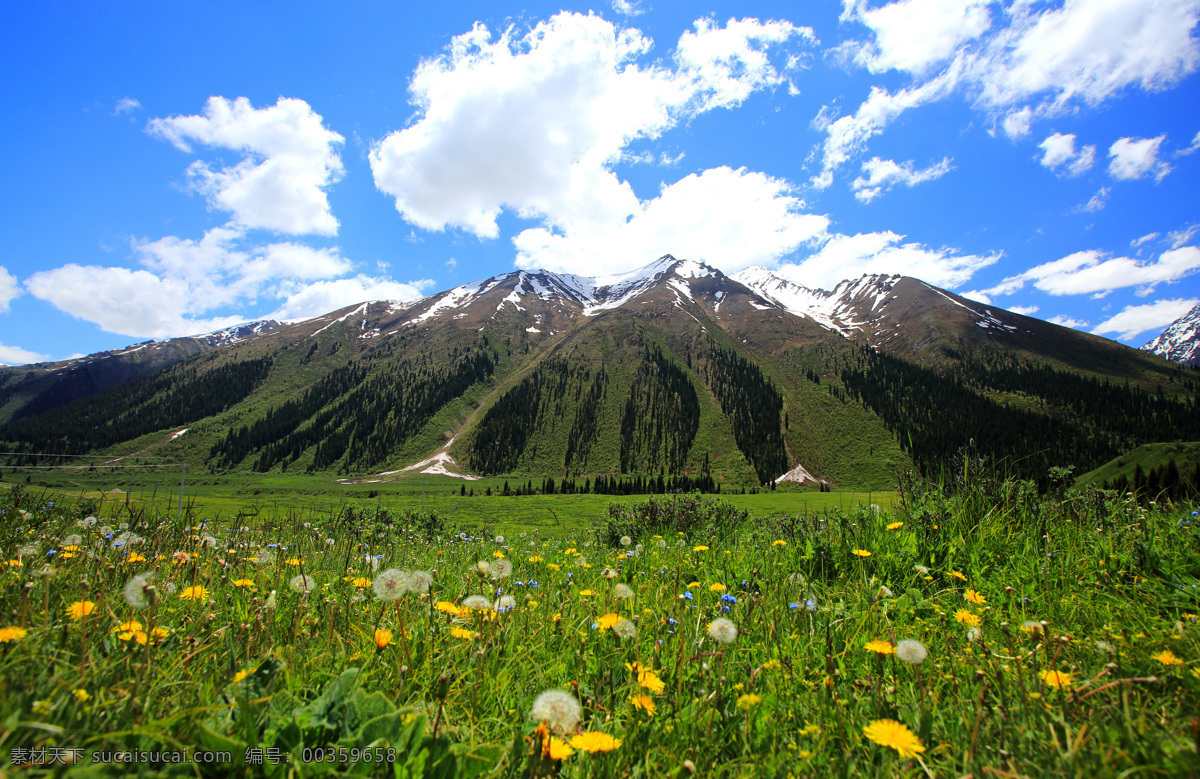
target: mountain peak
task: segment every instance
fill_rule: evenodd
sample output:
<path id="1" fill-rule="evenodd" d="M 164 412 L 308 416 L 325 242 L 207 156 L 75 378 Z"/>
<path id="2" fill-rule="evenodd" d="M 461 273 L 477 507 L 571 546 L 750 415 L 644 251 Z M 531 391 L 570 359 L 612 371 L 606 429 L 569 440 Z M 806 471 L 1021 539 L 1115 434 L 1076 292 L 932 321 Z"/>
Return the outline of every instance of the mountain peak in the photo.
<path id="1" fill-rule="evenodd" d="M 1161 356 L 1169 360 L 1186 365 L 1200 365 L 1200 305 L 1197 305 L 1170 325 L 1157 337 L 1142 347 L 1142 350 Z"/>

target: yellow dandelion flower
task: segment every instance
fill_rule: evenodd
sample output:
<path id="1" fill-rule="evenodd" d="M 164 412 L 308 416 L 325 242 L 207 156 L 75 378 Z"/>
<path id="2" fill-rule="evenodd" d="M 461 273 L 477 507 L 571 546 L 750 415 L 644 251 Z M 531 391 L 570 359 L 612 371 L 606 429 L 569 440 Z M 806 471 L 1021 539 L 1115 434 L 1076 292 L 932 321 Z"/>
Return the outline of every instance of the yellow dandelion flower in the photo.
<path id="1" fill-rule="evenodd" d="M 959 571 L 952 570 L 949 575 L 954 578 L 957 578 L 965 582 L 967 581 L 967 577 Z"/>
<path id="2" fill-rule="evenodd" d="M 780 539 L 773 541 L 772 545 L 778 547 L 787 546 L 787 541 Z"/>
<path id="3" fill-rule="evenodd" d="M 120 624 L 113 628 L 111 632 L 116 633 L 120 633 L 138 631 L 144 629 L 141 623 L 135 620 L 131 620 Z"/>
<path id="4" fill-rule="evenodd" d="M 382 629 L 376 629 L 374 632 L 374 642 L 378 649 L 382 650 L 392 643 L 393 634 L 390 630 Z"/>
<path id="5" fill-rule="evenodd" d="M 1070 688 L 1072 684 L 1072 677 L 1070 673 L 1052 670 L 1043 670 L 1039 675 L 1047 686 L 1053 688 L 1061 688 L 1063 687 Z"/>
<path id="6" fill-rule="evenodd" d="M 869 551 L 861 549 L 855 549 L 851 551 L 855 555 L 861 558 L 865 558 L 871 556 L 872 553 Z"/>
<path id="7" fill-rule="evenodd" d="M 763 664 L 761 667 L 764 670 L 779 670 L 782 666 L 779 660 L 773 659 Z"/>
<path id="8" fill-rule="evenodd" d="M 534 555 L 528 558 L 528 561 L 532 563 L 537 563 L 542 561 L 542 557 Z"/>
<path id="9" fill-rule="evenodd" d="M 873 640 L 864 645 L 866 650 L 882 655 L 890 655 L 895 653 L 895 649 L 890 642 L 881 640 Z"/>
<path id="10" fill-rule="evenodd" d="M 629 699 L 634 708 L 645 711 L 648 716 L 654 716 L 656 713 L 656 704 L 654 700 L 651 696 L 644 694 L 635 694 Z"/>
<path id="11" fill-rule="evenodd" d="M 79 689 L 72 690 L 72 694 L 78 702 L 82 703 L 87 701 L 91 697 L 88 692 L 84 689 L 81 688 Z"/>
<path id="12" fill-rule="evenodd" d="M 611 628 L 620 620 L 620 616 L 614 613 L 610 613 L 602 616 L 597 619 L 597 624 L 600 630 L 606 630 Z"/>
<path id="13" fill-rule="evenodd" d="M 887 525 L 887 530 L 894 530 L 898 529 L 904 525 L 904 522 L 900 521 L 896 521 Z"/>
<path id="14" fill-rule="evenodd" d="M 970 627 L 977 627 L 982 623 L 979 617 L 971 612 L 964 609 L 958 609 L 954 614 L 956 621 L 957 621 Z"/>
<path id="15" fill-rule="evenodd" d="M 560 565 L 553 563 L 549 563 L 545 566 L 549 569 L 556 572 L 561 570 Z"/>
<path id="16" fill-rule="evenodd" d="M 286 565 L 293 566 L 299 566 L 302 562 L 297 558 L 291 558 L 286 561 Z"/>
<path id="17" fill-rule="evenodd" d="M 924 752 L 925 748 L 918 736 L 913 733 L 903 724 L 891 719 L 881 719 L 872 722 L 863 729 L 864 736 L 881 746 L 888 747 L 896 750 L 902 758 L 908 758 L 915 757 Z"/>
<path id="18" fill-rule="evenodd" d="M 656 694 L 661 694 L 665 688 L 665 683 L 651 670 L 641 670 L 638 675 L 638 684 Z"/>
<path id="19" fill-rule="evenodd" d="M 180 592 L 179 597 L 186 600 L 202 600 L 208 597 L 209 591 L 204 587 L 200 585 L 197 585 L 185 588 Z"/>
<path id="20" fill-rule="evenodd" d="M 709 551 L 709 547 L 704 545 L 698 545 L 693 547 L 692 552 L 702 552 Z"/>
<path id="21" fill-rule="evenodd" d="M 580 590 L 578 594 L 583 597 L 590 597 L 596 595 L 593 591 L 589 589 Z"/>
<path id="22" fill-rule="evenodd" d="M 475 632 L 462 628 L 455 627 L 451 629 L 451 635 L 457 638 L 468 640 L 471 640 L 475 638 L 476 634 Z"/>
<path id="23" fill-rule="evenodd" d="M 253 579 L 245 578 L 234 580 L 233 584 L 238 587 L 254 587 L 255 583 L 254 583 Z"/>
<path id="24" fill-rule="evenodd" d="M 726 586 L 722 583 L 718 582 L 711 585 L 708 589 L 713 592 L 721 592 L 726 590 Z"/>
<path id="25" fill-rule="evenodd" d="M 503 559 L 505 555 L 502 551 L 497 550 L 492 553 L 493 557 L 497 559 Z"/>
<path id="26" fill-rule="evenodd" d="M 0 629 L 0 643 L 6 643 L 22 639 L 27 636 L 27 631 L 23 628 L 16 626 L 9 626 Z"/>
<path id="27" fill-rule="evenodd" d="M 142 555 L 136 552 L 132 552 L 125 558 L 125 562 L 130 564 L 138 562 L 143 562 L 147 559 Z"/>
<path id="28" fill-rule="evenodd" d="M 1180 658 L 1174 655 L 1171 650 L 1168 649 L 1151 656 L 1165 666 L 1176 666 L 1183 665 L 1184 661 Z"/>
<path id="29" fill-rule="evenodd" d="M 737 708 L 747 710 L 761 703 L 762 701 L 762 697 L 756 694 L 748 693 L 740 696 L 737 701 Z"/>
<path id="30" fill-rule="evenodd" d="M 77 601 L 70 604 L 66 610 L 68 616 L 75 621 L 79 621 L 94 612 L 96 606 L 94 602 L 90 601 Z"/>
<path id="31" fill-rule="evenodd" d="M 373 582 L 368 578 L 359 576 L 352 579 L 351 584 L 355 587 L 360 589 L 370 587 L 372 586 Z"/>
<path id="32" fill-rule="evenodd" d="M 622 742 L 605 733 L 597 732 L 588 732 L 571 737 L 570 747 L 590 753 L 611 751 L 619 747 Z"/>
<path id="33" fill-rule="evenodd" d="M 248 677 L 252 672 L 244 669 L 237 672 L 232 678 L 231 683 L 235 684 L 239 682 Z"/>
<path id="34" fill-rule="evenodd" d="M 556 736 L 551 736 L 546 744 L 544 748 L 544 754 L 554 760 L 560 761 L 565 759 L 574 753 L 574 749 L 561 739 Z"/>
<path id="35" fill-rule="evenodd" d="M 170 634 L 169 628 L 161 627 L 157 627 L 152 630 L 153 637 L 157 640 L 155 641 L 166 639 Z"/>

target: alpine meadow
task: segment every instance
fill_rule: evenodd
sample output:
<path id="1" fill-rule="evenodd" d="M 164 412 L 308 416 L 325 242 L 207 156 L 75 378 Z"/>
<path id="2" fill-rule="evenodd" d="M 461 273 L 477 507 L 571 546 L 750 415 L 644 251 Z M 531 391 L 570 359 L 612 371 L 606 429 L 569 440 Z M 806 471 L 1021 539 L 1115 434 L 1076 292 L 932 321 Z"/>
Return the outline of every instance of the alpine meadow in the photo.
<path id="1" fill-rule="evenodd" d="M 600 7 L 302 2 L 171 7 L 135 0 L 131 6 L 0 9 L 12 172 L 0 194 L 0 776 L 528 778 L 1200 777 L 1200 142 L 1200 0 L 827 0 L 806 4 L 610 1 Z"/>

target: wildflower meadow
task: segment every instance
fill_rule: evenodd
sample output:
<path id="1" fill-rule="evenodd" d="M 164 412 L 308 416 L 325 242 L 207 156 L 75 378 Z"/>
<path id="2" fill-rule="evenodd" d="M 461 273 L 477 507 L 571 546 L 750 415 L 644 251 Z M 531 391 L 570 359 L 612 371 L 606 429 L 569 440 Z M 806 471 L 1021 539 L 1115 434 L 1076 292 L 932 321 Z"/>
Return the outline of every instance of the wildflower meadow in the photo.
<path id="1" fill-rule="evenodd" d="M 432 512 L 345 509 L 322 519 L 153 515 L 87 501 L 55 501 L 21 488 L 3 493 L 3 588 L 0 593 L 0 764 L 15 775 L 388 776 L 958 777 L 1196 775 L 1200 729 L 1200 517 L 1191 505 L 1149 505 L 1095 490 L 1040 496 L 1028 482 L 981 481 L 944 487 L 908 481 L 896 505 L 757 517 L 716 500 L 683 495 L 612 505 L 605 517 L 546 535 L 514 527 L 464 528 Z"/>

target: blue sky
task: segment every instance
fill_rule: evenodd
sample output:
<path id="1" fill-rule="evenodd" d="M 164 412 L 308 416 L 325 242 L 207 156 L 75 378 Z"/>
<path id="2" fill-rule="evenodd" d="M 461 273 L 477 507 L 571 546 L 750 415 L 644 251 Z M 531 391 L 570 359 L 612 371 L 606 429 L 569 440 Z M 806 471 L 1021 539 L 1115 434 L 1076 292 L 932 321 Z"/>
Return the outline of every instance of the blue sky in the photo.
<path id="1" fill-rule="evenodd" d="M 9 3 L 0 12 L 0 88 L 6 110 L 0 137 L 11 152 L 0 194 L 0 363 L 60 359 L 150 339 L 205 332 L 246 319 L 314 316 L 363 299 L 416 297 L 519 267 L 598 275 L 632 269 L 668 252 L 734 271 L 759 263 L 805 286 L 824 288 L 863 273 L 903 273 L 996 305 L 1140 346 L 1200 300 L 1200 77 L 1200 0 L 963 1 L 675 3 L 617 0 L 610 5 L 463 3 Z"/>

